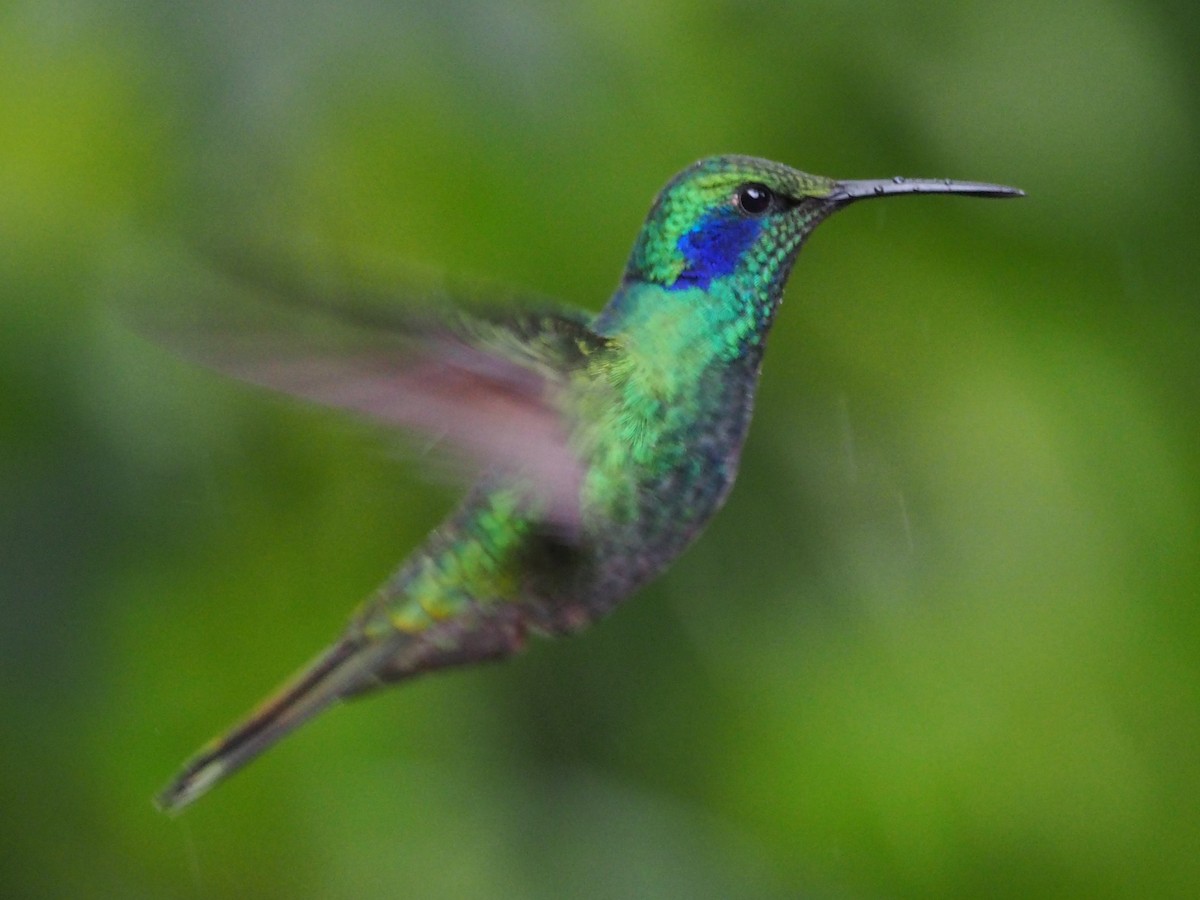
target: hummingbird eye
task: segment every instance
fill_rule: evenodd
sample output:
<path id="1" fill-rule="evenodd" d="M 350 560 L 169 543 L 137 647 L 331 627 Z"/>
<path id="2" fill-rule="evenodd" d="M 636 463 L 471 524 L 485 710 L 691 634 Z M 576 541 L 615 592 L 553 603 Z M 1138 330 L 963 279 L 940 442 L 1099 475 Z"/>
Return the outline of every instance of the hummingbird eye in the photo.
<path id="1" fill-rule="evenodd" d="M 764 184 L 751 182 L 740 186 L 734 194 L 734 203 L 738 210 L 747 216 L 756 217 L 763 215 L 771 209 L 775 195 Z"/>

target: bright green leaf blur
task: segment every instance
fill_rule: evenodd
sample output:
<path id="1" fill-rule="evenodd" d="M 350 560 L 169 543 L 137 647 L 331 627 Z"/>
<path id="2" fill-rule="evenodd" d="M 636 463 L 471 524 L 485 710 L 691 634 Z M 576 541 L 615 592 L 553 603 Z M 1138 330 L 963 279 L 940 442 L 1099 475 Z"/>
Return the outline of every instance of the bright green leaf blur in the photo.
<path id="1" fill-rule="evenodd" d="M 1200 893 L 1200 232 L 1197 216 L 1200 69 L 1195 5 L 1171 2 L 635 2 L 631 0 L 305 4 L 13 2 L 0 9 L 0 782 L 0 897 L 788 898 L 793 897 L 1194 896 Z M 112 262 L 148 241 L 229 231 L 279 241 L 325 239 L 377 259 L 514 285 L 597 309 L 613 288 L 652 194 L 684 164 L 717 152 L 754 153 L 836 177 L 937 176 L 1017 184 L 1029 198 L 1001 203 L 933 196 L 861 205 L 824 224 L 801 257 L 773 339 L 739 488 L 701 542 L 663 579 L 582 638 L 538 646 L 510 663 L 433 677 L 325 715 L 175 821 L 156 813 L 149 799 L 185 757 L 334 637 L 345 617 L 455 501 L 376 434 L 334 415 L 285 404 L 196 370 L 120 327 Z"/>

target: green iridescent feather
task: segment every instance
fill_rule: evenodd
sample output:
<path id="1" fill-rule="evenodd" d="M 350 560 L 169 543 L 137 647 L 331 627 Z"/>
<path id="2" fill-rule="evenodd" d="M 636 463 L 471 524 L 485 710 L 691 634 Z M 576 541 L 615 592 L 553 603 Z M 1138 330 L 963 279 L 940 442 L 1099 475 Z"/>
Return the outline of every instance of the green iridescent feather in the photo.
<path id="1" fill-rule="evenodd" d="M 158 798 L 164 809 L 179 810 L 329 704 L 426 671 L 508 656 L 522 648 L 529 633 L 552 635 L 577 631 L 601 618 L 668 565 L 688 546 L 723 502 L 734 481 L 753 405 L 765 341 L 800 244 L 823 218 L 858 199 L 902 193 L 959 193 L 1012 197 L 1020 192 L 992 185 L 937 181 L 836 182 L 763 160 L 730 156 L 705 160 L 679 174 L 660 192 L 635 243 L 618 290 L 598 317 L 551 307 L 395 307 L 384 315 L 350 316 L 362 339 L 330 342 L 334 328 L 315 328 L 315 337 L 278 346 L 265 338 L 223 340 L 192 356 L 242 379 L 424 433 L 473 463 L 480 478 L 463 503 L 354 614 L 338 640 L 240 724 L 202 750 Z M 236 267 L 229 275 L 248 291 L 306 298 L 302 305 L 321 307 L 320 289 Z"/>

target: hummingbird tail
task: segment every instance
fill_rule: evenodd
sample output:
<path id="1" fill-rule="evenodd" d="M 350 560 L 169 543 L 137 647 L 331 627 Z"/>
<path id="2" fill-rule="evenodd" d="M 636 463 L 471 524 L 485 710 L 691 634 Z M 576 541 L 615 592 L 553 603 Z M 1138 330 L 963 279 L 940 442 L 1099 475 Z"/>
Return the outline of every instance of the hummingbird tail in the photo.
<path id="1" fill-rule="evenodd" d="M 311 662 L 232 729 L 203 748 L 155 799 L 161 811 L 172 813 L 180 811 L 299 726 L 334 703 L 431 670 L 504 658 L 523 648 L 526 630 L 525 613 L 514 604 L 499 604 L 489 607 L 475 606 L 420 633 L 369 628 L 372 617 L 387 613 L 372 605 L 348 627 L 343 637 Z"/>
<path id="2" fill-rule="evenodd" d="M 156 805 L 165 812 L 178 812 L 306 721 L 342 698 L 365 691 L 377 683 L 372 664 L 396 651 L 390 642 L 372 642 L 354 635 L 344 637 L 325 651 L 231 730 L 203 748 L 156 798 Z"/>

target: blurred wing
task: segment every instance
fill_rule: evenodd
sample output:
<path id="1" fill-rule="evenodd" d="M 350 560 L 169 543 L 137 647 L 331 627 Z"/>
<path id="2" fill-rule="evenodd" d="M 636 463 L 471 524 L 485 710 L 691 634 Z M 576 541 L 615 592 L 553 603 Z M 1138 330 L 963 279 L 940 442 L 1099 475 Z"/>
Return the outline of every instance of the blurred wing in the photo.
<path id="1" fill-rule="evenodd" d="M 415 431 L 471 467 L 528 484 L 544 504 L 550 521 L 573 531 L 579 520 L 579 492 L 584 465 L 573 449 L 568 393 L 592 353 L 604 350 L 607 342 L 589 329 L 582 314 L 546 307 L 499 305 L 471 309 L 446 302 L 398 305 L 328 282 L 311 284 L 277 270 L 254 269 L 240 262 L 218 267 L 223 295 L 217 304 L 201 303 L 190 321 L 150 327 L 155 339 L 191 359 L 241 380 L 327 406 L 351 410 L 379 423 Z"/>

